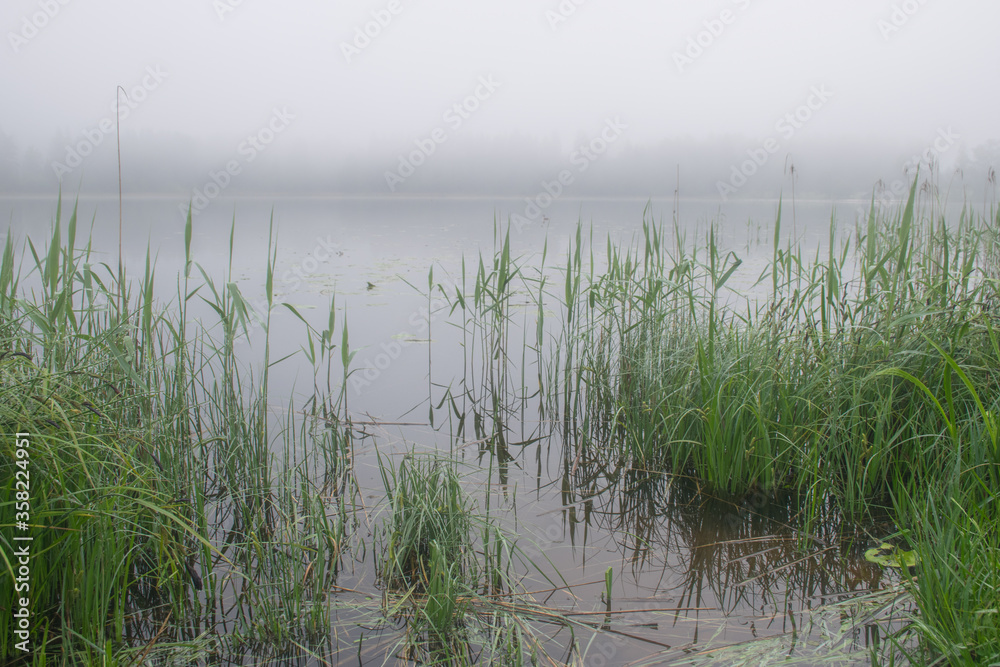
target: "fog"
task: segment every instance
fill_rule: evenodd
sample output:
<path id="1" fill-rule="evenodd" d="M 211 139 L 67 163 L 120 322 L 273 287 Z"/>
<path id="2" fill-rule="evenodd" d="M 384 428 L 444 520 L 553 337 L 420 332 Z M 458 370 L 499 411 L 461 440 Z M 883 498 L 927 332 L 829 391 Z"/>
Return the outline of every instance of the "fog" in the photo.
<path id="1" fill-rule="evenodd" d="M 117 191 L 119 128 L 123 187 L 127 193 L 212 194 L 402 194 L 531 195 L 556 190 L 579 196 L 688 196 L 729 198 L 771 196 L 794 187 L 801 197 L 865 197 L 877 185 L 912 176 L 917 165 L 943 188 L 979 196 L 1000 156 L 996 125 L 999 3 L 985 1 L 855 0 L 827 3 L 782 0 L 722 0 L 706 2 L 560 0 L 487 2 L 387 0 L 333 4 L 311 0 L 175 0 L 169 3 L 116 0 L 7 0 L 0 9 L 4 45 L 0 49 L 0 194 Z"/>

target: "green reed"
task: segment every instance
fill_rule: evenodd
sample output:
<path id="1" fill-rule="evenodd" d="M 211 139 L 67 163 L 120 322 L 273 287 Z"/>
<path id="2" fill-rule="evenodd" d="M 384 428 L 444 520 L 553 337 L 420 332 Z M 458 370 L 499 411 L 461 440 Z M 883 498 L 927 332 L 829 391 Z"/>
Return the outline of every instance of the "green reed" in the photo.
<path id="1" fill-rule="evenodd" d="M 970 406 L 970 390 L 990 378 L 971 370 L 968 382 L 955 383 L 937 348 L 950 352 L 961 367 L 988 368 L 993 354 L 988 335 L 980 332 L 990 316 L 982 305 L 995 297 L 995 281 L 983 280 L 984 225 L 967 214 L 952 228 L 940 219 L 917 224 L 916 182 L 905 208 L 896 214 L 871 211 L 866 228 L 838 245 L 832 222 L 826 255 L 809 258 L 799 249 L 780 245 L 780 206 L 771 261 L 756 283 L 770 285 L 770 295 L 744 303 L 725 289 L 741 265 L 741 259 L 719 247 L 715 230 L 709 228 L 704 247 L 688 250 L 680 233 L 669 255 L 659 241 L 666 233 L 645 220 L 642 247 L 620 248 L 609 243 L 607 271 L 581 297 L 593 316 L 569 345 L 582 360 L 576 367 L 588 387 L 590 418 L 600 423 L 591 438 L 615 456 L 625 456 L 636 465 L 695 475 L 711 489 L 741 495 L 755 489 L 820 489 L 841 499 L 844 510 L 863 513 L 870 502 L 887 504 L 894 469 L 920 470 L 941 458 L 927 440 L 948 429 L 948 421 L 914 392 L 911 380 L 919 379 L 935 391 L 946 391 L 957 406 Z"/>
<path id="2" fill-rule="evenodd" d="M 461 329 L 467 374 L 462 391 L 445 395 L 463 433 L 467 399 L 480 449 L 505 486 L 510 447 L 558 433 L 566 476 L 594 496 L 605 483 L 670 473 L 740 509 L 749 497 L 787 497 L 796 517 L 806 514 L 805 533 L 768 556 L 777 567 L 805 544 L 831 544 L 821 513 L 860 522 L 887 511 L 922 556 L 914 595 L 923 660 L 969 664 L 996 658 L 996 515 L 992 491 L 1000 482 L 998 444 L 998 216 L 964 210 L 956 222 L 936 216 L 915 183 L 900 210 L 871 209 L 852 235 L 838 239 L 833 219 L 825 249 L 809 255 L 782 235 L 779 204 L 767 267 L 747 281 L 742 258 L 725 249 L 714 226 L 693 241 L 643 214 L 642 234 L 628 244 L 608 239 L 603 259 L 580 224 L 565 257 L 549 267 L 547 243 L 535 268 L 512 247 L 511 235 L 495 225 L 495 251 L 462 268 L 461 285 L 450 292 L 428 273 L 428 311 L 434 291 L 445 294 Z M 0 420 L 6 433 L 33 433 L 33 519 L 37 541 L 32 573 L 34 636 L 43 638 L 42 657 L 66 654 L 79 661 L 129 664 L 203 645 L 187 628 L 230 624 L 203 650 L 268 659 L 287 650 L 321 651 L 333 618 L 331 596 L 353 526 L 352 430 L 342 428 L 352 356 L 346 323 L 331 300 L 325 324 L 315 325 L 289 304 L 285 308 L 306 325 L 305 356 L 333 399 L 317 384 L 302 416 L 289 401 L 281 420 L 269 400 L 270 336 L 277 254 L 272 233 L 264 266 L 264 299 L 256 310 L 232 276 L 236 224 L 229 235 L 230 270 L 219 280 L 193 261 L 191 216 L 185 227 L 185 267 L 167 304 L 150 253 L 136 281 L 96 260 L 90 242 L 78 248 L 76 209 L 63 229 L 61 203 L 47 246 L 5 244 L 0 265 Z M 516 599 L 513 570 L 538 570 L 493 523 L 490 493 L 479 509 L 451 461 L 410 457 L 395 467 L 383 458 L 380 468 L 388 497 L 387 517 L 377 532 L 377 569 L 388 602 L 373 618 L 403 619 L 407 632 L 403 654 L 428 662 L 472 663 L 478 646 L 498 660 L 520 663 L 541 652 L 527 618 L 553 616 Z M 726 569 L 697 563 L 688 594 L 708 585 L 722 593 L 735 577 L 752 590 L 744 561 L 755 547 L 741 544 L 700 554 L 729 563 Z M 509 434 L 532 398 L 538 400 L 540 423 L 517 443 Z M 15 458 L 10 437 L 0 451 L 0 482 L 12 498 Z M 7 575 L 14 527 L 5 517 L 0 532 Z M 251 338 L 258 363 L 248 364 L 237 348 Z M 675 529 L 705 532 L 703 527 L 678 515 Z M 10 635 L 0 638 L 0 656 L 15 656 Z M 11 600 L 13 577 L 2 577 L 0 595 Z M 719 544 L 739 531 L 717 525 Z M 338 343 L 342 378 L 331 372 Z"/>
<path id="3" fill-rule="evenodd" d="M 185 263 L 171 304 L 160 301 L 154 262 L 149 251 L 137 281 L 96 260 L 90 242 L 78 247 L 76 206 L 64 222 L 60 202 L 47 248 L 40 249 L 28 238 L 22 255 L 8 234 L 0 266 L 0 421 L 4 430 L 0 483 L 14 499 L 14 432 L 31 434 L 31 520 L 34 539 L 31 578 L 33 660 L 61 657 L 86 663 L 116 664 L 170 652 L 186 639 L 184 628 L 215 621 L 234 599 L 256 612 L 235 614 L 239 634 L 273 644 L 314 639 L 327 624 L 325 593 L 334 579 L 348 524 L 346 499 L 352 492 L 339 462 L 351 447 L 343 431 L 297 428 L 293 420 L 272 424 L 268 406 L 269 332 L 275 252 L 273 237 L 268 247 L 263 314 L 254 312 L 230 274 L 218 283 L 191 258 L 192 218 L 185 225 Z M 13 503 L 5 500 L 0 539 L 4 546 L 0 590 L 9 600 L 13 594 L 11 551 Z M 260 372 L 246 366 L 235 349 L 238 338 L 262 334 Z M 21 658 L 8 633 L 0 641 L 3 659 Z M 285 442 L 284 459 L 278 459 L 272 441 Z M 12 608 L 2 607 L 0 617 L 10 628 Z M 230 259 L 235 251 L 235 224 L 230 233 Z M 151 624 L 160 630 L 154 637 L 140 631 Z"/>
<path id="4" fill-rule="evenodd" d="M 606 272 L 583 292 L 592 316 L 567 343 L 581 360 L 574 370 L 584 378 L 590 427 L 585 456 L 617 468 L 670 472 L 691 477 L 710 492 L 738 500 L 752 493 L 795 493 L 804 503 L 807 533 L 819 527 L 820 515 L 831 511 L 858 521 L 886 511 L 909 530 L 926 559 L 922 569 L 934 568 L 934 586 L 913 591 L 921 611 L 916 626 L 929 663 L 941 658 L 963 665 L 996 658 L 995 585 L 991 578 L 997 554 L 992 492 L 998 481 L 997 419 L 1000 357 L 997 332 L 996 213 L 986 217 L 964 209 L 956 221 L 929 215 L 915 180 L 905 205 L 895 212 L 872 209 L 851 237 L 838 241 L 833 219 L 825 252 L 809 257 L 798 247 L 782 244 L 780 203 L 775 226 L 771 259 L 753 288 L 769 287 L 765 294 L 743 300 L 723 290 L 741 263 L 738 257 L 719 248 L 714 229 L 708 229 L 703 246 L 688 249 L 680 232 L 669 254 L 655 242 L 666 233 L 645 220 L 642 246 L 608 246 Z"/>
<path id="5" fill-rule="evenodd" d="M 470 297 L 456 296 L 465 341 L 481 341 L 482 370 L 490 380 L 468 397 L 494 427 L 476 431 L 477 438 L 491 439 L 516 412 L 502 408 L 513 394 L 532 395 L 522 363 L 520 387 L 497 361 L 514 359 L 518 341 L 509 306 L 523 294 L 534 316 L 525 316 L 523 345 L 536 351 L 541 419 L 563 439 L 566 474 L 596 494 L 599 479 L 612 480 L 623 474 L 673 474 L 691 480 L 706 492 L 736 505 L 751 497 L 790 497 L 802 529 L 791 549 L 809 548 L 834 524 L 854 535 L 880 516 L 904 522 L 901 494 L 908 489 L 936 489 L 963 470 L 976 469 L 985 488 L 997 483 L 996 422 L 1000 352 L 995 331 L 998 294 L 996 211 L 984 216 L 965 208 L 956 220 L 947 220 L 916 178 L 903 206 L 887 211 L 873 204 L 851 234 L 841 234 L 834 216 L 823 248 L 809 253 L 783 234 L 780 202 L 769 243 L 754 250 L 771 255 L 761 272 L 747 278 L 743 258 L 723 247 L 717 227 L 710 226 L 691 243 L 677 226 L 671 229 L 644 214 L 641 234 L 628 243 L 608 238 L 604 257 L 595 259 L 595 244 L 579 224 L 564 259 L 547 268 L 548 243 L 536 278 L 510 248 L 510 235 L 498 233 L 493 262 L 480 256 L 476 285 Z M 467 346 L 467 360 L 480 358 Z M 959 486 L 975 485 L 967 475 Z"/>
<path id="6" fill-rule="evenodd" d="M 529 562 L 526 556 L 469 497 L 454 460 L 406 454 L 398 466 L 380 456 L 380 468 L 387 495 L 386 517 L 376 533 L 376 566 L 379 583 L 388 594 L 386 616 L 404 619 L 407 631 L 402 650 L 421 662 L 463 665 L 504 657 L 505 664 L 522 664 L 528 651 L 543 652 L 525 622 L 511 608 L 519 602 L 514 564 Z"/>

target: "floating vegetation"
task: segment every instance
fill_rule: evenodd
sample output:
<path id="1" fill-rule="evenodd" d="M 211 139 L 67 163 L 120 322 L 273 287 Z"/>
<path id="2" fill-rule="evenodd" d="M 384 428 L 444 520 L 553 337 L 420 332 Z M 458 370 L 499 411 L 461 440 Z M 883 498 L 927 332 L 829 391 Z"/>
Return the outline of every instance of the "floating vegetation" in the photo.
<path id="1" fill-rule="evenodd" d="M 915 567 L 918 559 L 916 552 L 912 550 L 904 550 L 897 546 L 887 543 L 883 543 L 876 547 L 871 548 L 865 551 L 865 559 L 871 562 L 885 567 L 902 568 L 911 568 Z"/>

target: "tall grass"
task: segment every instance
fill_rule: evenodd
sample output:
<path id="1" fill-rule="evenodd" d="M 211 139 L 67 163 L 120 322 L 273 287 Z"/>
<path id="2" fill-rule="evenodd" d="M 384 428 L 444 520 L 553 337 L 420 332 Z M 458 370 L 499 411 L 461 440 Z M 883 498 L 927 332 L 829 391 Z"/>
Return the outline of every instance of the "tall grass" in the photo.
<path id="1" fill-rule="evenodd" d="M 342 431 L 314 432 L 290 420 L 274 425 L 268 404 L 269 329 L 275 256 L 273 239 L 264 269 L 266 312 L 256 317 L 230 272 L 220 284 L 191 259 L 191 216 L 185 228 L 185 270 L 178 277 L 173 304 L 160 301 L 154 263 L 149 252 L 138 281 L 95 260 L 90 241 L 78 247 L 76 207 L 66 223 L 60 203 L 47 249 L 24 240 L 31 262 L 21 265 L 14 238 L 8 234 L 0 267 L 0 423 L 5 434 L 0 459 L 5 515 L 13 509 L 15 471 L 14 432 L 30 433 L 32 555 L 30 579 L 32 659 L 110 664 L 135 662 L 194 638 L 190 630 L 223 622 L 234 599 L 243 605 L 234 620 L 241 635 L 275 645 L 318 639 L 329 625 L 324 595 L 334 579 L 348 524 L 343 466 L 336 463 L 350 445 Z M 13 597 L 15 526 L 6 520 L 0 529 L 3 556 L 0 595 Z M 256 325 L 263 331 L 263 361 L 257 373 L 238 356 L 235 343 Z M 0 639 L 0 655 L 9 660 L 24 658 L 7 632 Z M 12 628 L 11 607 L 0 606 L 0 623 Z M 235 224 L 230 235 L 230 259 L 235 251 Z"/>
<path id="2" fill-rule="evenodd" d="M 1000 456 L 996 412 L 1000 398 L 996 389 L 1000 384 L 1000 345 L 991 321 L 978 334 L 986 338 L 993 353 L 990 367 L 978 368 L 960 365 L 953 355 L 934 344 L 945 366 L 945 382 L 939 395 L 914 376 L 907 378 L 944 419 L 948 431 L 939 437 L 943 444 L 952 446 L 951 456 L 942 456 L 940 472 L 927 485 L 900 485 L 893 498 L 905 538 L 916 545 L 917 559 L 913 590 L 919 609 L 913 625 L 921 640 L 919 654 L 909 656 L 918 664 L 980 665 L 1000 662 L 1000 524 L 997 501 Z M 974 405 L 955 403 L 953 381 L 966 389 Z"/>
<path id="3" fill-rule="evenodd" d="M 577 363 L 551 367 L 550 378 L 577 372 L 588 421 L 583 451 L 571 454 L 573 461 L 603 461 L 603 469 L 669 472 L 692 479 L 704 490 L 736 502 L 752 494 L 796 494 L 808 536 L 829 513 L 863 524 L 888 511 L 923 556 L 914 593 L 920 612 L 914 626 L 925 652 L 910 657 L 920 664 L 980 664 L 997 659 L 996 498 L 1000 472 L 997 412 L 1000 399 L 1000 347 L 998 343 L 997 214 L 982 215 L 964 208 L 957 220 L 947 221 L 914 181 L 906 204 L 899 210 L 872 209 L 850 237 L 838 240 L 833 219 L 826 248 L 811 257 L 781 238 L 781 203 L 774 226 L 770 261 L 749 289 L 758 295 L 745 298 L 726 289 L 741 264 L 739 257 L 720 248 L 714 228 L 708 229 L 703 246 L 690 248 L 679 231 L 671 249 L 661 243 L 668 231 L 646 219 L 640 246 L 624 247 L 608 243 L 607 271 L 581 289 L 577 302 L 565 304 L 567 316 L 580 324 L 563 339 L 559 356 Z M 575 266 L 567 264 L 567 283 Z"/>
<path id="4" fill-rule="evenodd" d="M 807 258 L 799 249 L 780 245 L 780 207 L 775 227 L 772 259 L 756 283 L 771 288 L 765 298 L 743 302 L 724 291 L 741 261 L 720 248 L 712 229 L 703 248 L 687 250 L 679 233 L 671 257 L 657 240 L 665 234 L 646 221 L 644 247 L 629 252 L 609 247 L 608 273 L 590 287 L 585 298 L 594 315 L 573 341 L 583 359 L 577 367 L 588 389 L 594 454 L 625 458 L 635 466 L 693 475 L 713 491 L 736 495 L 789 488 L 820 497 L 833 495 L 847 514 L 862 516 L 873 506 L 888 506 L 895 479 L 910 480 L 951 460 L 963 426 L 951 418 L 975 408 L 973 388 L 991 393 L 996 356 L 991 330 L 997 283 L 986 276 L 988 221 L 965 213 L 956 226 L 919 217 L 916 181 L 904 210 L 894 214 L 872 210 L 866 225 L 839 245 L 832 224 L 826 257 Z M 915 382 L 949 399 L 946 411 L 938 410 L 914 387 Z M 947 352 L 969 381 L 961 383 L 939 352 Z"/>
<path id="5" fill-rule="evenodd" d="M 578 482 L 594 485 L 595 475 L 614 480 L 623 470 L 649 474 L 672 473 L 694 481 L 700 489 L 737 504 L 751 495 L 791 497 L 803 524 L 803 543 L 813 545 L 828 525 L 868 527 L 887 513 L 925 548 L 950 542 L 931 536 L 942 529 L 903 501 L 919 490 L 934 490 L 939 499 L 957 489 L 997 488 L 997 410 L 1000 349 L 996 340 L 998 214 L 982 215 L 965 208 L 956 220 L 948 220 L 915 178 L 904 206 L 892 211 L 873 206 L 850 234 L 840 237 L 835 217 L 823 248 L 809 254 L 782 235 L 782 206 L 779 202 L 765 269 L 747 281 L 740 256 L 723 248 L 714 226 L 692 245 L 676 227 L 671 230 L 645 216 L 639 241 L 630 245 L 608 240 L 602 270 L 595 270 L 594 245 L 579 225 L 557 277 L 543 271 L 524 291 L 536 304 L 534 345 L 546 374 L 537 381 L 545 415 L 562 429 L 565 468 Z M 499 318 L 463 317 L 467 337 L 497 342 L 489 359 L 507 359 L 512 348 L 507 293 L 480 287 L 506 274 L 498 268 L 512 261 L 507 236 L 495 254 L 493 274 L 480 269 L 474 311 Z M 953 602 L 964 618 L 993 617 L 988 596 L 975 602 L 939 594 L 933 600 Z M 928 655 L 953 655 L 966 640 L 950 631 L 928 643 Z M 985 548 L 984 564 L 996 555 L 983 536 L 997 526 L 983 517 L 973 532 Z M 510 391 L 498 381 L 484 397 L 496 403 Z M 924 632 L 943 623 L 922 615 Z M 919 606 L 930 609 L 932 600 L 916 591 Z M 486 409 L 501 424 L 509 413 Z M 838 536 L 829 534 L 818 543 L 829 546 Z M 553 307 L 555 325 L 543 326 Z M 990 645 L 980 632 L 974 642 Z M 993 506 L 984 496 L 976 506 Z"/>
<path id="6" fill-rule="evenodd" d="M 385 511 L 389 514 L 377 531 L 377 577 L 387 596 L 387 616 L 404 619 L 407 630 L 401 652 L 422 664 L 468 665 L 482 663 L 523 664 L 546 652 L 517 607 L 530 608 L 519 593 L 516 566 L 530 563 L 526 556 L 466 492 L 454 460 L 407 454 L 397 466 L 388 461 L 379 462 L 388 501 Z"/>
<path id="7" fill-rule="evenodd" d="M 471 429 L 485 473 L 508 493 L 507 470 L 518 448 L 547 438 L 561 446 L 565 507 L 607 492 L 618 494 L 620 527 L 633 538 L 636 560 L 647 559 L 656 528 L 631 507 L 659 517 L 664 497 L 701 505 L 710 497 L 743 525 L 712 523 L 702 514 L 670 509 L 675 538 L 709 534 L 713 545 L 692 556 L 685 594 L 693 604 L 707 590 L 733 608 L 780 585 L 772 572 L 804 549 L 829 572 L 836 570 L 838 530 L 889 513 L 895 532 L 921 555 L 915 584 L 917 648 L 899 641 L 914 662 L 976 664 L 997 659 L 997 527 L 994 489 L 1000 486 L 998 423 L 1000 214 L 963 213 L 946 221 L 914 181 L 906 205 L 895 211 L 875 207 L 842 239 L 835 219 L 823 249 L 810 254 L 783 236 L 780 203 L 762 272 L 747 279 L 743 259 L 725 248 L 715 226 L 693 239 L 644 215 L 641 235 L 629 244 L 608 239 L 603 256 L 580 224 L 563 258 L 551 260 L 548 244 L 531 260 L 517 255 L 510 234 L 495 223 L 495 250 L 462 267 L 460 286 L 445 288 L 428 272 L 428 311 L 435 291 L 445 295 L 462 340 L 465 376 L 441 398 L 456 445 Z M 32 635 L 39 643 L 36 659 L 129 665 L 155 658 L 310 659 L 331 654 L 337 580 L 352 546 L 368 553 L 362 538 L 354 538 L 353 439 L 345 391 L 354 352 L 335 299 L 319 326 L 288 303 L 283 306 L 307 327 L 302 351 L 316 379 L 303 416 L 290 401 L 278 419 L 270 390 L 272 314 L 281 308 L 272 289 L 277 257 L 273 226 L 262 271 L 265 296 L 257 313 L 234 278 L 235 220 L 229 236 L 229 270 L 218 278 L 193 261 L 191 217 L 185 228 L 185 269 L 165 291 L 150 253 L 136 279 L 97 260 L 89 241 L 80 246 L 75 208 L 64 227 L 61 203 L 46 246 L 7 237 L 0 263 L 0 483 L 11 500 L 17 468 L 13 432 L 32 437 Z M 373 553 L 384 603 L 365 618 L 402 622 L 406 637 L 390 651 L 424 663 L 527 662 L 548 658 L 533 623 L 582 627 L 519 596 L 516 572 L 539 570 L 499 527 L 491 491 L 478 504 L 453 459 L 407 456 L 397 465 L 378 455 L 386 499 Z M 795 539 L 778 539 L 763 553 L 749 541 L 755 514 L 743 511 L 750 499 L 781 499 L 786 524 L 805 525 Z M 13 598 L 13 501 L 2 502 L 0 600 Z M 0 656 L 19 658 L 9 633 L 0 637 Z M 825 580 L 795 582 L 796 590 L 823 588 Z M 0 622 L 11 628 L 12 610 L 0 604 Z M 255 362 L 238 352 L 250 337 Z"/>

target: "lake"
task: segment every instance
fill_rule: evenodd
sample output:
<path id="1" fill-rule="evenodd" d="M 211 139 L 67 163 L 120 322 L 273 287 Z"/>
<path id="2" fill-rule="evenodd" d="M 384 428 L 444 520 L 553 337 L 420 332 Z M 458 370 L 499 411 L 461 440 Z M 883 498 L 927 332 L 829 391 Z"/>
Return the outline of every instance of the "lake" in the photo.
<path id="1" fill-rule="evenodd" d="M 457 289 L 468 294 L 481 253 L 490 262 L 510 221 L 510 252 L 528 272 L 545 267 L 562 267 L 581 223 L 584 237 L 592 236 L 594 272 L 604 271 L 606 238 L 617 245 L 642 244 L 642 219 L 664 221 L 691 243 L 704 244 L 711 223 L 717 225 L 717 243 L 744 261 L 728 283 L 727 298 L 754 298 L 756 280 L 770 257 L 778 201 L 750 201 L 558 199 L 531 220 L 525 199 L 457 198 L 261 198 L 214 199 L 193 221 L 192 258 L 220 283 L 230 273 L 248 302 L 262 315 L 269 235 L 275 239 L 275 302 L 288 304 L 321 331 L 333 298 L 337 321 L 346 322 L 354 355 L 345 391 L 349 419 L 356 434 L 352 463 L 362 508 L 353 539 L 364 544 L 381 518 L 386 503 L 378 456 L 398 463 L 414 452 L 438 452 L 457 460 L 467 492 L 515 537 L 539 569 L 523 571 L 525 588 L 547 607 L 581 614 L 574 634 L 554 623 L 545 646 L 552 658 L 570 661 L 583 654 L 585 664 L 733 664 L 724 647 L 740 644 L 741 655 L 790 655 L 804 664 L 832 652 L 863 664 L 893 623 L 878 598 L 872 607 L 831 606 L 880 590 L 895 580 L 891 572 L 864 561 L 864 543 L 844 551 L 834 525 L 818 527 L 803 550 L 798 501 L 792 497 L 712 498 L 693 481 L 649 471 L 593 465 L 574 456 L 573 433 L 553 421 L 534 378 L 544 370 L 538 356 L 519 353 L 511 361 L 511 395 L 504 398 L 503 444 L 487 437 L 482 352 L 470 347 L 452 309 Z M 164 198 L 126 198 L 122 211 L 122 253 L 130 275 L 141 276 L 148 247 L 156 261 L 156 287 L 165 304 L 176 298 L 176 282 L 184 267 L 184 201 Z M 784 201 L 781 235 L 796 239 L 806 257 L 826 249 L 832 221 L 839 240 L 849 237 L 866 202 Z M 325 660 L 343 664 L 383 664 L 403 630 L 391 624 L 372 628 L 369 615 L 341 612 Z M 301 352 L 273 366 L 269 393 L 276 415 L 303 404 L 324 383 Z M 92 226 L 93 262 L 116 266 L 119 239 L 118 198 L 79 198 L 80 236 Z M 18 242 L 29 233 L 37 246 L 48 237 L 57 206 L 53 198 L 8 198 L 0 205 Z M 273 309 L 270 332 L 271 359 L 282 359 L 306 346 L 306 327 L 289 307 Z M 336 585 L 378 598 L 371 548 L 353 548 Z M 511 339 L 530 349 L 537 317 L 535 301 L 514 289 Z M 254 325 L 239 344 L 249 366 L 260 360 L 262 328 Z M 601 602 L 609 567 L 614 578 L 611 605 Z M 196 315 L 211 323 L 211 310 L 195 306 Z M 231 228 L 235 225 L 231 268 L 228 264 Z M 332 391 L 339 388 L 339 370 L 333 371 Z"/>

